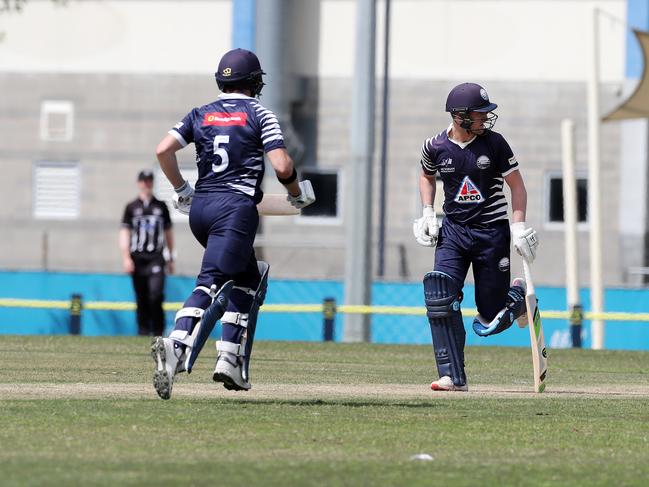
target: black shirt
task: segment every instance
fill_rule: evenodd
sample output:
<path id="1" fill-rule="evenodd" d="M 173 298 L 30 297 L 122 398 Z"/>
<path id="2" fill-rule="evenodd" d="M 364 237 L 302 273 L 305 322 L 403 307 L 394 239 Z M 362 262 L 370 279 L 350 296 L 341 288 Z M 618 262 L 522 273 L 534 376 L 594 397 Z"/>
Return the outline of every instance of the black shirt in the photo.
<path id="1" fill-rule="evenodd" d="M 151 200 L 148 204 L 138 198 L 131 202 L 126 206 L 122 220 L 122 228 L 128 228 L 131 232 L 130 247 L 129 249 L 132 256 L 145 255 L 162 254 L 165 244 L 165 238 L 164 231 L 170 229 L 172 225 L 167 205 L 154 197 Z"/>

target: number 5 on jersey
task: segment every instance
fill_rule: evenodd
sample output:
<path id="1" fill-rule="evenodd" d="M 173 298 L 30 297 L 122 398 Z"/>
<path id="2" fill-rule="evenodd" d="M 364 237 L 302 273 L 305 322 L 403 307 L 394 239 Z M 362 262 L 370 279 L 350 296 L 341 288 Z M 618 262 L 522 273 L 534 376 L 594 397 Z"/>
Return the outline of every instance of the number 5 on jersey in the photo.
<path id="1" fill-rule="evenodd" d="M 226 170 L 229 164 L 229 157 L 225 146 L 229 143 L 230 135 L 215 135 L 213 146 L 214 146 L 213 153 L 221 158 L 219 165 L 214 163 L 212 165 L 212 171 L 216 173 L 220 173 Z"/>

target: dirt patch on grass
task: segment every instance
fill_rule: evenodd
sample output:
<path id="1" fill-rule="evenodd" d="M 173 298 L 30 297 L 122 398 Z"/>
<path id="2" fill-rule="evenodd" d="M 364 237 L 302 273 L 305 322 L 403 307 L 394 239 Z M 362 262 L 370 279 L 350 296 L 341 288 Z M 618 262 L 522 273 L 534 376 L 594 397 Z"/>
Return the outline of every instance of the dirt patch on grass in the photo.
<path id="1" fill-rule="evenodd" d="M 581 387 L 549 386 L 544 394 L 531 393 L 531 386 L 512 386 L 472 385 L 469 393 L 448 393 L 432 392 L 426 384 L 357 384 L 256 384 L 249 392 L 231 392 L 214 383 L 196 384 L 184 384 L 180 381 L 174 388 L 173 397 L 178 398 L 250 400 L 337 400 L 342 399 L 371 400 L 375 401 L 412 399 L 433 400 L 440 398 L 467 399 L 479 397 L 512 398 L 570 397 L 617 398 L 649 398 L 649 386 L 639 385 L 608 385 Z M 0 383 L 0 400 L 23 399 L 158 399 L 151 384 L 83 383 Z"/>

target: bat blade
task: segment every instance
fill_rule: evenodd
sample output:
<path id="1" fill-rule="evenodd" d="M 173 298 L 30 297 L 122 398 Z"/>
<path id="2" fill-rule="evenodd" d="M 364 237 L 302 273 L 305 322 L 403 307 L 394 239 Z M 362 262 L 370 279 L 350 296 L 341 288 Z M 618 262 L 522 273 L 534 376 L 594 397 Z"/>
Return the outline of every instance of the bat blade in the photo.
<path id="1" fill-rule="evenodd" d="M 300 214 L 300 211 L 294 207 L 288 202 L 286 194 L 265 194 L 262 199 L 262 200 L 257 206 L 259 215 L 266 216 L 287 216 Z"/>
<path id="2" fill-rule="evenodd" d="M 525 297 L 526 304 L 531 343 L 532 354 L 534 374 L 534 386 L 535 392 L 543 392 L 545 388 L 545 380 L 547 372 L 547 356 L 540 312 L 538 306 L 538 300 L 535 293 L 529 293 Z"/>

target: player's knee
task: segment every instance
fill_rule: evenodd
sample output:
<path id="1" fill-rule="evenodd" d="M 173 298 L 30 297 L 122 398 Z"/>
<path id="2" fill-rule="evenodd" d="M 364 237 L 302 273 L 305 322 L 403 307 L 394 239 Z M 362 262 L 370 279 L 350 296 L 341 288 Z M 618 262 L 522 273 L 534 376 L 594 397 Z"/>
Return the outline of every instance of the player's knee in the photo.
<path id="1" fill-rule="evenodd" d="M 460 306 L 463 296 L 461 290 L 461 285 L 457 280 L 445 273 L 437 271 L 433 271 L 426 274 L 423 281 L 424 285 L 425 301 L 428 319 L 432 321 L 439 319 L 450 318 L 461 313 Z"/>

